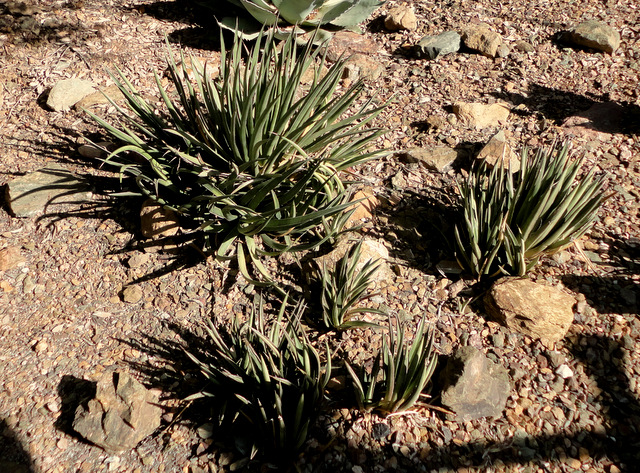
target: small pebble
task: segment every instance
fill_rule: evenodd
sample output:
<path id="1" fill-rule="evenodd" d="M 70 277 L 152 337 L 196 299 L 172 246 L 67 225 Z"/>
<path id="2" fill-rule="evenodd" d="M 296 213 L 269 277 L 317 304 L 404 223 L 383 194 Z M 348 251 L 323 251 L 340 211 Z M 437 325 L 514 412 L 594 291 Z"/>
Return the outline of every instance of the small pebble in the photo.
<path id="1" fill-rule="evenodd" d="M 564 364 L 562 364 L 556 369 L 555 373 L 559 376 L 565 379 L 570 378 L 574 375 L 573 371 L 570 369 L 568 365 Z"/>

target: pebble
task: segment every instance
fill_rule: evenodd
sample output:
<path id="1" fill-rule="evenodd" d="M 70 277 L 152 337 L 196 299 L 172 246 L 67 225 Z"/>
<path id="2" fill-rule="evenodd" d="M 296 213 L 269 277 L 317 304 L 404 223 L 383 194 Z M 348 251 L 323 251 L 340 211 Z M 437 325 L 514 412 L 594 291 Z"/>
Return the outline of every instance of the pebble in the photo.
<path id="1" fill-rule="evenodd" d="M 142 289 L 136 285 L 134 286 L 129 286 L 124 289 L 122 293 L 122 297 L 124 302 L 132 304 L 138 303 L 142 299 L 143 295 Z"/>

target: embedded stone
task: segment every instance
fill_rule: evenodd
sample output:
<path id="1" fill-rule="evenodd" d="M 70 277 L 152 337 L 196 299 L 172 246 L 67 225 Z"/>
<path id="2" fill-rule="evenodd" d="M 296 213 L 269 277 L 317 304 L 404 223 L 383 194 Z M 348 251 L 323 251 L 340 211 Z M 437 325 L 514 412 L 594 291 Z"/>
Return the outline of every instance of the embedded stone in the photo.
<path id="1" fill-rule="evenodd" d="M 611 54 L 617 50 L 620 44 L 621 38 L 619 32 L 613 28 L 603 23 L 596 20 L 588 20 L 578 25 L 564 36 L 565 40 L 575 45 L 605 52 Z"/>

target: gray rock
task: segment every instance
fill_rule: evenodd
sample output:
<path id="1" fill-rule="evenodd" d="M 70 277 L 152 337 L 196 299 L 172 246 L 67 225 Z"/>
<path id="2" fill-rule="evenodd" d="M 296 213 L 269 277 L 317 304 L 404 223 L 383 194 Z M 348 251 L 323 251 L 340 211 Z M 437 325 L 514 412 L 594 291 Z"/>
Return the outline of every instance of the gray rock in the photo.
<path id="1" fill-rule="evenodd" d="M 469 345 L 456 351 L 449 360 L 441 376 L 444 387 L 441 396 L 442 404 L 454 411 L 460 420 L 467 421 L 484 417 L 494 417 L 501 416 L 511 391 L 511 384 L 505 368 L 489 359 L 479 350 Z"/>
<path id="2" fill-rule="evenodd" d="M 37 171 L 16 178 L 8 183 L 6 191 L 7 202 L 13 214 L 18 217 L 28 217 L 43 212 L 48 205 L 87 202 L 91 197 L 88 183 L 64 167 L 52 164 Z"/>
<path id="3" fill-rule="evenodd" d="M 611 27 L 605 24 L 595 20 L 590 20 L 579 24 L 575 28 L 564 35 L 563 39 L 568 42 L 574 45 L 593 49 L 611 54 L 619 47 L 621 39 L 618 31 Z"/>
<path id="4" fill-rule="evenodd" d="M 399 154 L 399 158 L 408 163 L 420 163 L 428 169 L 443 173 L 447 172 L 452 169 L 452 165 L 458 157 L 458 152 L 454 149 L 444 146 L 437 146 L 428 148 L 415 148 L 404 151 Z"/>
<path id="5" fill-rule="evenodd" d="M 417 28 L 417 19 L 413 8 L 405 5 L 401 5 L 392 9 L 391 9 L 385 18 L 385 28 L 391 31 L 406 30 L 413 30 Z"/>
<path id="6" fill-rule="evenodd" d="M 503 44 L 502 37 L 497 33 L 490 30 L 488 25 L 483 23 L 469 26 L 462 32 L 462 40 L 465 46 L 485 56 L 494 58 L 500 55 L 504 54 L 504 49 L 500 49 Z"/>
<path id="7" fill-rule="evenodd" d="M 82 405 L 77 408 L 73 424 L 73 429 L 90 442 L 99 446 L 109 453 L 116 453 L 133 448 L 143 439 L 155 431 L 160 424 L 162 409 L 156 405 L 158 401 L 157 396 L 150 392 L 140 383 L 126 373 L 108 373 L 97 385 L 95 398 L 88 401 L 87 405 Z"/>
<path id="8" fill-rule="evenodd" d="M 55 84 L 49 93 L 47 101 L 47 106 L 54 111 L 64 111 L 69 109 L 85 97 L 95 92 L 95 86 L 92 82 L 79 79 L 74 78 L 62 80 Z"/>
<path id="9" fill-rule="evenodd" d="M 456 31 L 448 31 L 435 36 L 426 36 L 422 38 L 416 46 L 415 50 L 418 57 L 421 58 L 435 59 L 446 54 L 457 52 L 460 48 L 461 37 Z"/>
<path id="10" fill-rule="evenodd" d="M 544 285 L 525 279 L 506 277 L 495 282 L 484 298 L 485 308 L 488 314 L 512 330 L 542 341 L 545 345 L 550 346 L 564 337 L 574 319 L 573 306 L 576 301 L 572 296 L 557 288 Z"/>

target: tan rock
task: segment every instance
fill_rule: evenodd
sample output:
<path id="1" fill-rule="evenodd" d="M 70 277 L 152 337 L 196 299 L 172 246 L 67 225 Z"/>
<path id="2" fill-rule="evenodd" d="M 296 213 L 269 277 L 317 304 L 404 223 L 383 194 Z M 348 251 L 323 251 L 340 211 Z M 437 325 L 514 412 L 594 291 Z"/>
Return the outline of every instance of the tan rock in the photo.
<path id="1" fill-rule="evenodd" d="M 620 33 L 613 28 L 596 20 L 588 20 L 578 25 L 563 38 L 576 45 L 601 51 L 611 54 L 617 50 L 621 41 Z"/>
<path id="2" fill-rule="evenodd" d="M 501 103 L 488 104 L 458 102 L 453 105 L 453 111 L 458 118 L 476 129 L 480 129 L 499 125 L 506 122 L 509 116 L 510 112 L 508 105 Z"/>
<path id="3" fill-rule="evenodd" d="M 143 297 L 143 292 L 139 286 L 128 286 L 123 290 L 122 295 L 123 301 L 132 304 L 138 303 Z"/>
<path id="4" fill-rule="evenodd" d="M 16 268 L 25 261 L 24 257 L 20 254 L 20 249 L 16 247 L 7 247 L 0 250 L 0 271 L 4 271 Z"/>
<path id="5" fill-rule="evenodd" d="M 557 288 L 544 285 L 525 279 L 507 277 L 496 281 L 484 298 L 485 308 L 489 315 L 512 330 L 542 341 L 547 346 L 561 340 L 566 334 L 573 320 L 573 306 L 576 301 L 572 296 Z"/>
<path id="6" fill-rule="evenodd" d="M 116 103 L 125 99 L 124 95 L 118 86 L 114 85 L 109 86 L 101 89 L 86 96 L 73 105 L 76 110 L 87 109 L 97 105 L 110 103 L 109 98 Z"/>
<path id="7" fill-rule="evenodd" d="M 355 209 L 347 224 L 347 227 L 361 224 L 363 220 L 371 220 L 373 217 L 373 211 L 379 204 L 378 200 L 375 196 L 371 188 L 367 187 L 355 193 L 351 200 L 355 202 L 360 201 L 355 204 Z"/>
<path id="8" fill-rule="evenodd" d="M 390 10 L 385 19 L 385 28 L 391 31 L 406 30 L 413 30 L 417 28 L 417 19 L 413 8 L 405 5 L 401 5 Z"/>
<path id="9" fill-rule="evenodd" d="M 445 173 L 452 169 L 452 165 L 458 157 L 458 151 L 454 149 L 444 146 L 435 146 L 426 148 L 413 148 L 402 152 L 398 155 L 404 162 L 413 163 L 420 163 L 429 170 Z"/>
<path id="10" fill-rule="evenodd" d="M 144 237 L 156 240 L 170 237 L 176 235 L 180 227 L 178 217 L 175 212 L 156 203 L 151 198 L 144 202 L 140 213 L 141 221 L 141 232 Z"/>
<path id="11" fill-rule="evenodd" d="M 348 57 L 355 54 L 362 54 L 369 55 L 378 53 L 379 47 L 372 39 L 364 35 L 349 31 L 339 31 L 334 34 L 327 48 L 326 57 L 329 61 L 334 62 L 342 57 L 346 59 Z"/>
<path id="12" fill-rule="evenodd" d="M 519 158 L 509 145 L 503 130 L 501 130 L 494 135 L 478 154 L 477 159 L 485 161 L 490 167 L 492 167 L 501 162 L 506 164 L 512 172 L 517 172 L 520 168 L 520 160 Z"/>
<path id="13" fill-rule="evenodd" d="M 490 57 L 497 57 L 502 52 L 501 47 L 503 43 L 502 37 L 497 33 L 490 30 L 488 25 L 483 23 L 475 25 L 471 25 L 464 29 L 462 33 L 462 40 L 467 48 L 477 51 L 483 55 Z"/>
<path id="14" fill-rule="evenodd" d="M 367 55 L 358 53 L 351 56 L 345 61 L 345 67 L 343 77 L 352 81 L 358 80 L 359 78 L 374 80 L 379 79 L 385 69 L 384 65 L 379 61 Z"/>

